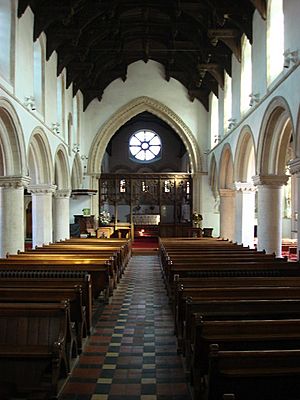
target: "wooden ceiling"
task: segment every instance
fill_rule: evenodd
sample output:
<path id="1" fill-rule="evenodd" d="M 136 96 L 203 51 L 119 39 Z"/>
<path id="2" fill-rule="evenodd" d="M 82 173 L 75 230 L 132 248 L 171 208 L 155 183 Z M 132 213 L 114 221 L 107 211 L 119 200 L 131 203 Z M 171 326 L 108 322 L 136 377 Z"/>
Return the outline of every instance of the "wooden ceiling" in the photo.
<path id="1" fill-rule="evenodd" d="M 45 31 L 47 38 L 46 56 L 48 60 L 55 50 L 58 55 L 57 75 L 66 67 L 67 75 L 67 87 L 73 83 L 74 95 L 79 89 L 84 95 L 84 110 L 94 98 L 101 100 L 104 89 L 115 79 L 126 80 L 128 65 L 139 60 L 155 60 L 164 66 L 166 80 L 177 79 L 185 86 L 192 101 L 196 98 L 208 109 L 208 97 L 211 91 L 218 96 L 218 85 L 224 86 L 224 70 L 231 75 L 231 61 L 232 53 L 239 61 L 241 56 L 241 38 L 244 33 L 252 44 L 252 17 L 256 7 L 262 18 L 266 19 L 266 0 L 18 0 L 18 17 L 22 16 L 29 5 L 34 13 L 34 41 Z"/>

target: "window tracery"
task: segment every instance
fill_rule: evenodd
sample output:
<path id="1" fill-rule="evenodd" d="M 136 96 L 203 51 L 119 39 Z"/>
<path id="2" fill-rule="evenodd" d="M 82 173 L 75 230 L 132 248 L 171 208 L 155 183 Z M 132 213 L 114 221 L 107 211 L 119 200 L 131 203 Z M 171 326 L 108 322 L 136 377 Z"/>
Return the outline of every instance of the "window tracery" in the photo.
<path id="1" fill-rule="evenodd" d="M 144 162 L 151 162 L 156 160 L 160 158 L 161 152 L 161 146 L 162 148 L 161 140 L 158 134 L 153 131 L 149 130 L 139 130 L 132 135 L 129 140 L 129 150 L 131 159 L 135 161 Z"/>

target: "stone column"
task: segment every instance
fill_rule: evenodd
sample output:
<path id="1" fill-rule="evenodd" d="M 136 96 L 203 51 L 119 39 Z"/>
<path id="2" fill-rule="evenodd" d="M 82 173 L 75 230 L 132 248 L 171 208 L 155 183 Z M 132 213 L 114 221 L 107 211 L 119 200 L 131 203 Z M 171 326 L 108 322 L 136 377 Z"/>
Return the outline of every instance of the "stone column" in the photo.
<path id="1" fill-rule="evenodd" d="M 236 196 L 235 219 L 235 239 L 238 244 L 242 244 L 251 248 L 254 248 L 254 228 L 255 206 L 255 194 L 256 188 L 252 183 L 244 182 L 235 182 L 236 192 Z"/>
<path id="2" fill-rule="evenodd" d="M 30 182 L 30 178 L 26 177 L 10 176 L 0 178 L 0 256 L 5 257 L 7 253 L 16 254 L 18 250 L 24 251 L 25 237 L 25 227 L 24 220 L 25 222 L 24 209 L 24 188 Z"/>
<path id="3" fill-rule="evenodd" d="M 56 187 L 55 185 L 40 184 L 36 185 L 31 185 L 27 188 L 32 195 L 32 243 L 33 247 L 51 243 L 53 241 L 52 222 L 52 197 Z"/>
<path id="4" fill-rule="evenodd" d="M 277 257 L 281 257 L 282 227 L 282 188 L 287 182 L 290 176 L 284 175 L 277 176 L 275 175 L 268 175 L 266 176 L 261 175 L 253 177 L 253 182 L 258 188 L 257 217 L 257 250 L 265 250 L 268 254 L 275 253 Z"/>
<path id="5" fill-rule="evenodd" d="M 70 198 L 71 190 L 56 190 L 54 197 L 54 241 L 58 241 L 68 239 L 70 236 L 70 227 L 69 229 L 70 219 L 69 213 L 70 207 Z"/>
<path id="6" fill-rule="evenodd" d="M 291 174 L 296 176 L 297 182 L 296 186 L 297 190 L 297 193 L 295 193 L 295 196 L 297 196 L 297 200 L 296 201 L 297 207 L 296 211 L 298 215 L 297 220 L 297 251 L 298 257 L 297 257 L 299 260 L 300 242 L 300 158 L 295 158 L 297 159 L 292 160 L 288 163 L 290 172 Z"/>
<path id="7" fill-rule="evenodd" d="M 220 237 L 233 241 L 235 241 L 235 191 L 231 189 L 219 189 L 220 197 Z"/>

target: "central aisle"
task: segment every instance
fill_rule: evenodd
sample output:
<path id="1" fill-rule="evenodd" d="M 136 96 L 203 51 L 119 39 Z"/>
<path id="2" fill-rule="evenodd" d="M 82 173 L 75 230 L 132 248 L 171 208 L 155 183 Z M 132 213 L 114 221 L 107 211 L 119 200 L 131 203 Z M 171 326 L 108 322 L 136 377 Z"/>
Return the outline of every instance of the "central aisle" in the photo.
<path id="1" fill-rule="evenodd" d="M 161 275 L 158 256 L 154 255 L 145 256 L 133 256 L 117 289 L 114 293 L 111 304 L 106 306 L 97 323 L 95 331 L 91 336 L 78 363 L 65 387 L 60 399 L 65 400 L 190 400 L 180 358 L 176 352 L 176 340 L 173 333 L 174 327 L 171 311 Z"/>

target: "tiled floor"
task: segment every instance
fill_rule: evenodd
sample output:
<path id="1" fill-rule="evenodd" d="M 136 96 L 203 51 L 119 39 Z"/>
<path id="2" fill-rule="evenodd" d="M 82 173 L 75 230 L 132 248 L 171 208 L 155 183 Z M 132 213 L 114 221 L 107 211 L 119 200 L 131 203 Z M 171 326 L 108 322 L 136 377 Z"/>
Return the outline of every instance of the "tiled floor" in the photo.
<path id="1" fill-rule="evenodd" d="M 158 257 L 156 254 L 145 256 L 133 256 L 119 285 L 114 294 L 111 304 L 107 305 L 97 323 L 95 333 L 90 337 L 77 365 L 67 383 L 59 400 L 190 400 L 180 358 L 176 352 L 176 341 L 173 332 L 174 327 L 171 312 L 161 276 Z"/>

